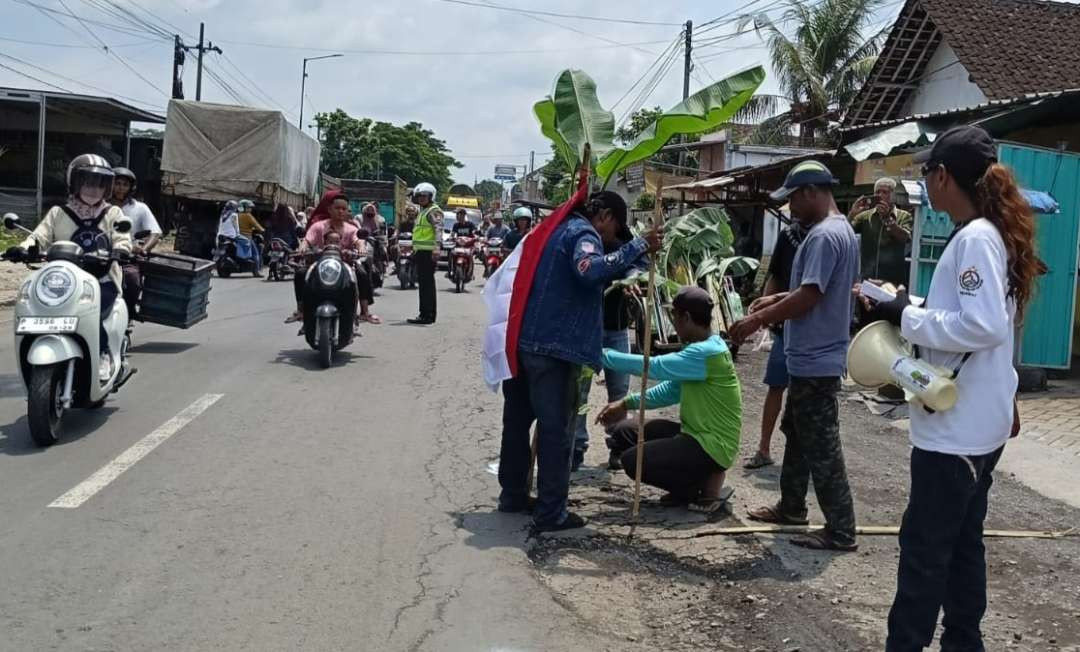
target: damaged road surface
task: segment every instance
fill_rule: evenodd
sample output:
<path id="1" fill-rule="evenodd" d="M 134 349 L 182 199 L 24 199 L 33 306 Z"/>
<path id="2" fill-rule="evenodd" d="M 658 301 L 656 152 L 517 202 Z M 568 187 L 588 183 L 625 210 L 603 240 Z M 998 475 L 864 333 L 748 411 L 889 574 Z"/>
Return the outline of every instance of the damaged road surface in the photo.
<path id="1" fill-rule="evenodd" d="M 553 537 L 529 538 L 527 517 L 494 512 L 498 483 L 487 467 L 498 455 L 502 398 L 481 386 L 479 361 L 484 313 L 477 283 L 458 296 L 439 278 L 439 324 L 422 329 L 401 323 L 416 311 L 416 293 L 383 288 L 374 307 L 387 323 L 366 327 L 333 368 L 324 371 L 284 317 L 292 310 L 291 285 L 240 279 L 215 279 L 210 320 L 186 332 L 142 325 L 136 329 L 136 379 L 97 414 L 76 414 L 62 443 L 45 451 L 32 447 L 26 431 L 24 400 L 8 340 L 0 340 L 5 372 L 0 378 L 0 548 L 0 650 L 303 650 L 442 651 L 881 650 L 898 553 L 894 537 L 863 537 L 854 556 L 799 552 L 782 536 L 700 537 L 695 532 L 740 523 L 738 515 L 773 498 L 778 470 L 730 473 L 734 514 L 707 522 L 702 516 L 657 506 L 658 493 L 645 490 L 641 522 L 630 539 L 627 521 L 632 491 L 626 477 L 600 468 L 606 456 L 599 432 L 571 492 L 572 508 L 590 518 L 589 528 Z M 1080 540 L 988 542 L 992 600 L 986 621 L 989 650 L 1077 650 L 1080 643 Z M 907 445 L 902 434 L 850 404 L 843 415 L 844 440 L 860 524 L 898 524 L 906 495 Z M 1080 523 L 1076 510 L 1048 500 L 1004 476 L 992 492 L 990 528 L 1061 529 Z M 221 397 L 73 509 L 48 506 L 207 394 Z M 750 355 L 739 366 L 745 389 L 744 451 L 754 446 L 760 400 L 758 359 Z"/>

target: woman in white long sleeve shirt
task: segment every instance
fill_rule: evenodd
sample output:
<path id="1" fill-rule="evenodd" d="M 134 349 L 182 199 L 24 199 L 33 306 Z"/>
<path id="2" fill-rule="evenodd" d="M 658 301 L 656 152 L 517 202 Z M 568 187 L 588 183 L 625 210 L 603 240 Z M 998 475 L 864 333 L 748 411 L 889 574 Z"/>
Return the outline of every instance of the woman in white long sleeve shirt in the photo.
<path id="1" fill-rule="evenodd" d="M 888 618 L 888 652 L 920 651 L 931 644 L 939 610 L 944 610 L 941 650 L 983 651 L 980 623 L 986 608 L 986 568 L 982 535 L 992 474 L 1007 440 L 1018 430 L 1015 403 L 1017 377 L 1013 367 L 1013 333 L 1031 296 L 1034 280 L 1042 265 L 1034 252 L 1034 219 L 1009 170 L 997 163 L 995 143 L 983 129 L 963 126 L 940 135 L 931 150 L 918 154 L 932 206 L 949 214 L 956 226 L 938 262 L 924 307 L 911 306 L 906 292 L 899 293 L 896 300 L 876 306 L 874 314 L 899 326 L 904 337 L 916 347 L 919 357 L 937 366 L 955 370 L 958 401 L 952 409 L 936 413 L 920 407 L 911 413 L 911 490 L 900 533 L 900 557 L 896 596 Z"/>

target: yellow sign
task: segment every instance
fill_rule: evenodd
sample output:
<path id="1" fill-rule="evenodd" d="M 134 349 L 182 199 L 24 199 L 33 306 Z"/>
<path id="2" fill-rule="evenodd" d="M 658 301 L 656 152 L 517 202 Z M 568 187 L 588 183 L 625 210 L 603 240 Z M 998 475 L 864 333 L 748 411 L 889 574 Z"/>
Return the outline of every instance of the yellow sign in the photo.
<path id="1" fill-rule="evenodd" d="M 903 154 L 888 157 L 868 159 L 857 163 L 856 167 L 854 185 L 858 186 L 874 184 L 880 178 L 889 177 L 898 180 L 912 180 L 921 178 L 920 166 L 912 162 L 913 154 Z"/>
<path id="2" fill-rule="evenodd" d="M 449 195 L 447 198 L 446 203 L 446 207 L 452 207 L 479 208 L 479 201 L 477 197 L 470 197 Z"/>

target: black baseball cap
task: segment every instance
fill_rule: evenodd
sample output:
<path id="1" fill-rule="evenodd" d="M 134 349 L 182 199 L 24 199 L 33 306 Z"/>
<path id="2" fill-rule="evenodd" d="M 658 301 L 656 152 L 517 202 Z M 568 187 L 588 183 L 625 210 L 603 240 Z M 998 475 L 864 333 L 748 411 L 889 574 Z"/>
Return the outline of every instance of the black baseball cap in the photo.
<path id="1" fill-rule="evenodd" d="M 770 194 L 772 201 L 783 202 L 792 194 L 800 188 L 808 185 L 821 186 L 836 186 L 839 182 L 825 165 L 815 160 L 808 160 L 798 164 L 790 170 L 782 186 Z"/>
<path id="2" fill-rule="evenodd" d="M 600 191 L 591 195 L 589 199 L 589 204 L 595 204 L 596 208 L 602 209 L 605 208 L 610 209 L 614 218 L 619 223 L 618 238 L 624 242 L 628 242 L 633 239 L 633 235 L 628 226 L 628 213 L 625 201 L 621 196 L 614 192 L 610 191 Z"/>
<path id="3" fill-rule="evenodd" d="M 932 147 L 916 153 L 913 158 L 913 162 L 923 165 L 924 174 L 939 166 L 943 166 L 962 188 L 973 188 L 989 167 L 998 161 L 996 147 L 990 135 L 982 128 L 966 125 L 961 125 L 950 129 L 936 137 Z"/>
<path id="4" fill-rule="evenodd" d="M 679 289 L 670 305 L 675 309 L 699 318 L 695 321 L 704 321 L 709 319 L 715 304 L 710 294 L 705 290 L 697 286 L 684 286 Z"/>

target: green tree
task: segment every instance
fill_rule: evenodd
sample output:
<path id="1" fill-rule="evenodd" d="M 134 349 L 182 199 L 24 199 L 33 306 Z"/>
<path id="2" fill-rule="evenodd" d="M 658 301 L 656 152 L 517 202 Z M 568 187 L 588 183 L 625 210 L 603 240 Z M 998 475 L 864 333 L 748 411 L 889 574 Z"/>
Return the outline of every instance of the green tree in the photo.
<path id="1" fill-rule="evenodd" d="M 752 138 L 754 142 L 782 142 L 785 136 L 797 127 L 801 146 L 822 144 L 819 138 L 827 135 L 831 125 L 837 123 L 868 77 L 886 34 L 882 30 L 865 39 L 863 32 L 885 0 L 824 0 L 820 2 L 805 0 L 787 0 L 787 9 L 778 21 L 774 21 L 764 13 L 742 17 L 740 30 L 751 24 L 767 44 L 781 95 L 758 95 L 745 106 L 739 117 L 756 121 L 765 118 Z"/>
<path id="2" fill-rule="evenodd" d="M 562 156 L 561 157 L 553 144 L 552 146 L 553 158 L 540 170 L 543 178 L 542 192 L 547 203 L 557 205 L 567 201 L 571 195 L 571 179 L 572 173 Z"/>
<path id="3" fill-rule="evenodd" d="M 353 118 L 339 108 L 331 113 L 319 113 L 315 119 L 321 133 L 322 157 L 322 171 L 339 178 L 388 179 L 396 175 L 411 185 L 426 181 L 440 188 L 448 188 L 452 182 L 450 169 L 463 167 L 451 154 L 444 141 L 436 138 L 433 132 L 416 121 L 400 126 L 385 122 L 378 122 L 365 118 Z"/>
<path id="4" fill-rule="evenodd" d="M 483 206 L 489 206 L 495 201 L 500 199 L 503 192 L 503 187 L 500 182 L 488 179 L 486 179 L 476 184 L 474 189 L 481 199 Z"/>

